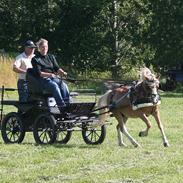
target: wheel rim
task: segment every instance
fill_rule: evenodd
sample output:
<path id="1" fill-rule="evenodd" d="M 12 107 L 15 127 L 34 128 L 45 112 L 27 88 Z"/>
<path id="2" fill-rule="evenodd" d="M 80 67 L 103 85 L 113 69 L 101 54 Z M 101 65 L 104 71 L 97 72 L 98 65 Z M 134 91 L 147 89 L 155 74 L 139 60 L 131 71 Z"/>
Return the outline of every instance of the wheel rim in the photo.
<path id="1" fill-rule="evenodd" d="M 47 144 L 51 142 L 54 136 L 54 132 L 55 134 L 53 127 L 50 122 L 50 120 L 46 117 L 42 116 L 37 122 L 37 135 L 39 139 L 40 143 Z"/>
<path id="2" fill-rule="evenodd" d="M 64 130 L 60 130 L 57 132 L 57 136 L 56 141 L 61 144 L 65 144 L 70 140 L 72 132 L 70 131 Z"/>
<path id="3" fill-rule="evenodd" d="M 10 117 L 7 121 L 5 131 L 6 131 L 6 135 L 9 141 L 12 142 L 18 142 L 18 141 L 20 137 L 22 132 L 22 128 L 19 120 L 14 116 Z"/>

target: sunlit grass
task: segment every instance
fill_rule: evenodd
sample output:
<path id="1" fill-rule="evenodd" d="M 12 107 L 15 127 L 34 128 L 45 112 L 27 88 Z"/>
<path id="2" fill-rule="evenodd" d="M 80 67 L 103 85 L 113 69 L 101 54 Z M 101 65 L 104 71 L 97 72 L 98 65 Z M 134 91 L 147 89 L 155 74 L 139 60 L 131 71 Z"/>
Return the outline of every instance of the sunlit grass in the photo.
<path id="1" fill-rule="evenodd" d="M 35 183 L 45 182 L 56 183 L 60 182 L 83 183 L 142 183 L 175 183 L 182 182 L 183 178 L 183 140 L 182 136 L 183 126 L 183 102 L 182 93 L 162 93 L 162 103 L 160 107 L 161 118 L 165 129 L 166 134 L 171 146 L 168 148 L 164 148 L 159 130 L 156 123 L 152 117 L 150 117 L 153 126 L 148 137 L 140 138 L 138 134 L 140 130 L 144 129 L 145 125 L 140 119 L 130 119 L 127 123 L 127 127 L 132 136 L 141 144 L 142 148 L 134 148 L 125 137 L 125 142 L 128 146 L 125 148 L 119 147 L 117 144 L 116 122 L 114 118 L 109 119 L 112 124 L 107 127 L 107 135 L 103 144 L 96 146 L 90 146 L 85 144 L 82 138 L 81 132 L 74 132 L 70 141 L 65 145 L 58 144 L 43 146 L 36 145 L 33 136 L 32 132 L 27 133 L 22 144 L 16 144 L 8 145 L 4 143 L 0 134 L 0 182 L 5 183 L 13 182 L 18 183 L 26 182 Z M 12 87 L 16 86 L 16 75 L 12 70 L 12 66 L 13 58 L 0 58 L 0 84 L 8 87 Z M 6 99 L 17 98 L 17 92 L 10 92 L 5 94 Z M 9 112 L 17 111 L 17 109 L 11 106 L 5 106 L 4 111 L 5 115 Z M 85 102 L 89 98 L 81 98 Z"/>
<path id="2" fill-rule="evenodd" d="M 170 182 L 175 183 L 183 181 L 183 140 L 182 136 L 183 124 L 183 98 L 163 97 L 161 106 L 160 107 L 162 123 L 164 124 L 165 131 L 171 146 L 168 148 L 164 148 L 159 130 L 156 123 L 153 118 L 150 118 L 153 127 L 150 131 L 149 136 L 142 138 L 138 137 L 138 132 L 146 126 L 140 119 L 129 119 L 127 126 L 132 136 L 141 144 L 142 148 L 134 148 L 125 137 L 125 141 L 128 147 L 124 148 L 117 146 L 116 122 L 114 118 L 110 118 L 111 125 L 107 126 L 107 135 L 103 144 L 96 146 L 90 146 L 85 144 L 83 140 L 80 132 L 74 132 L 70 141 L 65 145 L 58 144 L 45 146 L 37 146 L 31 132 L 27 133 L 22 144 L 6 145 L 0 138 L 0 146 L 1 150 L 0 155 L 0 182 L 44 182 L 57 183 L 57 182 L 88 183 L 98 182 L 105 183 L 166 183 Z"/>
<path id="3" fill-rule="evenodd" d="M 6 56 L 0 56 L 0 71 L 1 69 L 0 76 L 0 86 L 5 85 L 3 86 L 10 87 L 16 87 L 17 80 L 17 76 L 15 72 L 12 71 L 12 67 L 13 61 L 14 59 L 10 57 Z"/>

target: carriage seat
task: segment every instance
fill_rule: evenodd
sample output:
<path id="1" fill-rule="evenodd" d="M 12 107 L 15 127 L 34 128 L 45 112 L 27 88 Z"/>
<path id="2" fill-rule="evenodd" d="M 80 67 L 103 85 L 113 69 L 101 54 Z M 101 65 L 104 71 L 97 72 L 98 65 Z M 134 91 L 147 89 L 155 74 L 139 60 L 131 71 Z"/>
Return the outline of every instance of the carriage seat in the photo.
<path id="1" fill-rule="evenodd" d="M 28 100 L 30 101 L 34 100 L 38 100 L 43 98 L 46 99 L 44 98 L 48 99 L 50 97 L 52 98 L 53 97 L 52 93 L 47 91 L 46 89 L 45 91 L 40 83 L 39 78 L 40 76 L 31 68 L 30 67 L 27 71 L 26 78 L 28 86 Z M 70 95 L 71 98 L 73 98 L 79 95 L 79 93 L 77 92 L 71 92 Z"/>
<path id="2" fill-rule="evenodd" d="M 29 102 L 31 100 L 39 100 L 41 98 L 45 98 L 52 97 L 52 94 L 49 92 L 43 89 L 42 85 L 40 83 L 39 78 L 40 76 L 31 68 L 30 67 L 27 71 L 26 77 L 28 88 L 28 98 Z"/>

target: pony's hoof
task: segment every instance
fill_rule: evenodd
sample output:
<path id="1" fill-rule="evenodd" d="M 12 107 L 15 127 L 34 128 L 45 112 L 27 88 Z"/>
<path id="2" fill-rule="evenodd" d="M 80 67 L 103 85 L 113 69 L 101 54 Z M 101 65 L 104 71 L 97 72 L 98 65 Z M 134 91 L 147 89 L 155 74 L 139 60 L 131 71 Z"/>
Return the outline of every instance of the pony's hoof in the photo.
<path id="1" fill-rule="evenodd" d="M 143 136 L 141 131 L 140 133 L 139 131 L 139 137 L 142 137 Z"/>
<path id="2" fill-rule="evenodd" d="M 139 137 L 144 137 L 148 135 L 148 134 L 143 131 L 142 131 L 140 132 L 139 133 Z"/>
<path id="3" fill-rule="evenodd" d="M 124 143 L 119 143 L 118 145 L 121 147 L 126 147 L 128 146 Z"/>
<path id="4" fill-rule="evenodd" d="M 169 147 L 171 145 L 167 142 L 166 141 L 163 145 L 165 146 L 163 147 Z"/>
<path id="5" fill-rule="evenodd" d="M 141 147 L 141 145 L 139 144 L 137 144 L 133 146 L 136 147 L 134 148 Z"/>
<path id="6" fill-rule="evenodd" d="M 141 147 L 141 145 L 137 143 L 138 144 L 134 144 L 135 149 L 136 148 Z"/>

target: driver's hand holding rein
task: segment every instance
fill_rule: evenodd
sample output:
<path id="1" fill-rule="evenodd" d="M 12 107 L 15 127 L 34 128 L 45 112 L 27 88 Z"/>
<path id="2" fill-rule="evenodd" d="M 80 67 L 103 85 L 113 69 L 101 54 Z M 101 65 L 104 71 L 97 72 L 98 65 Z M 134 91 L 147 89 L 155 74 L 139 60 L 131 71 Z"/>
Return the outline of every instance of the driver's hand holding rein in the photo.
<path id="1" fill-rule="evenodd" d="M 40 72 L 41 74 L 40 75 L 41 77 L 54 78 L 59 78 L 66 77 L 67 76 L 67 72 L 63 71 L 60 67 L 57 72 L 58 73 L 46 72 Z M 54 59 L 55 59 L 53 55 L 52 55 Z"/>
<path id="2" fill-rule="evenodd" d="M 57 75 L 61 77 L 66 76 L 67 76 L 67 74 L 64 70 L 60 68 L 53 54 L 48 54 L 48 41 L 44 39 L 40 39 L 37 44 L 38 50 L 38 54 L 36 54 L 36 56 L 32 58 L 32 65 L 35 72 L 38 76 L 39 81 L 40 79 L 40 84 L 42 85 L 44 90 L 46 90 L 51 93 L 55 99 L 58 106 L 62 108 L 62 107 L 67 105 L 68 102 L 69 104 L 69 93 L 68 86 L 62 80 L 57 77 Z"/>

